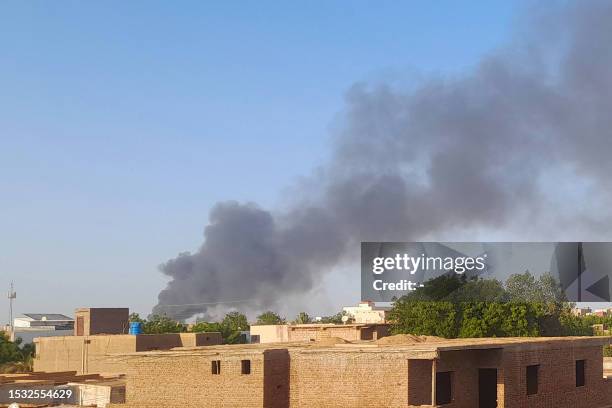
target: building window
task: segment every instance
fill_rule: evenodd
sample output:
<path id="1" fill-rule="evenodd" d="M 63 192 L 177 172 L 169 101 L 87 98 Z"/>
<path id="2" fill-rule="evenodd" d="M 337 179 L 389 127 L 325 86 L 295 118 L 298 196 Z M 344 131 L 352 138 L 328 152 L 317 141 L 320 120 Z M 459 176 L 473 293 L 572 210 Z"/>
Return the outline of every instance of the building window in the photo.
<path id="1" fill-rule="evenodd" d="M 435 404 L 438 405 L 448 404 L 452 402 L 452 372 L 437 372 L 436 375 Z"/>
<path id="2" fill-rule="evenodd" d="M 260 343 L 260 335 L 251 335 L 251 343 Z"/>
<path id="3" fill-rule="evenodd" d="M 249 360 L 241 360 L 241 374 L 250 374 L 251 372 L 251 361 Z"/>
<path id="4" fill-rule="evenodd" d="M 585 385 L 585 370 L 586 360 L 577 360 L 575 363 L 575 369 L 576 387 L 581 387 Z"/>
<path id="5" fill-rule="evenodd" d="M 530 365 L 532 366 L 527 366 L 526 373 L 527 395 L 533 395 L 538 393 L 538 377 L 539 365 Z"/>
<path id="6" fill-rule="evenodd" d="M 213 375 L 219 375 L 221 372 L 221 361 L 219 360 L 213 360 L 211 363 L 211 371 Z"/>

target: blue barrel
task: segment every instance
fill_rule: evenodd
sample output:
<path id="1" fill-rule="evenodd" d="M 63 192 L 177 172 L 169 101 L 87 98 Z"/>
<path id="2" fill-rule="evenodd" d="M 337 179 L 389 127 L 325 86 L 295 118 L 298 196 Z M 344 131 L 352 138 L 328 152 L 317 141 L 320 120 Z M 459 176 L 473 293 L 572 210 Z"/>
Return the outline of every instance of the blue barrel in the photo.
<path id="1" fill-rule="evenodd" d="M 142 323 L 140 322 L 130 322 L 129 333 L 129 334 L 133 335 L 137 335 L 142 334 Z"/>

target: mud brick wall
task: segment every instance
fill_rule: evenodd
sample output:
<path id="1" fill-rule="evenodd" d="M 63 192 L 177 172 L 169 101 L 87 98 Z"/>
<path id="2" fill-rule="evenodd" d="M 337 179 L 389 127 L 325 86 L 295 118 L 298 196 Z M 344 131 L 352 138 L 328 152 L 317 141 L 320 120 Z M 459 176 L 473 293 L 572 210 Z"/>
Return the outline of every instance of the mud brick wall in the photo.
<path id="1" fill-rule="evenodd" d="M 89 327 L 91 335 L 98 334 L 127 334 L 129 327 L 129 308 L 91 308 L 89 311 Z"/>
<path id="2" fill-rule="evenodd" d="M 610 383 L 603 378 L 602 351 L 601 346 L 587 347 L 564 347 L 553 346 L 546 348 L 539 348 L 531 349 L 526 347 L 512 351 L 507 349 L 504 353 L 503 367 L 505 380 L 503 404 L 504 408 L 576 407 L 593 408 L 612 405 Z M 539 379 L 538 394 L 526 396 L 526 366 L 539 364 Z M 586 360 L 585 375 L 586 385 L 582 387 L 575 387 L 575 360 Z"/>
<path id="3" fill-rule="evenodd" d="M 330 351 L 321 352 L 313 351 L 290 351 L 290 408 L 337 408 L 342 407 L 361 408 L 382 407 L 391 408 L 408 406 L 408 357 L 398 353 L 393 353 Z"/>
<path id="4" fill-rule="evenodd" d="M 115 336 L 74 336 L 41 338 L 36 341 L 36 354 L 34 360 L 34 371 L 75 371 L 79 374 L 90 373 L 123 373 L 126 368 L 125 364 L 107 360 L 105 355 L 111 353 L 123 353 L 136 351 L 136 345 L 135 336 L 123 335 Z"/>
<path id="5" fill-rule="evenodd" d="M 229 407 L 262 408 L 264 401 L 264 353 L 259 352 L 236 355 L 203 355 L 184 353 L 163 353 L 139 357 L 130 356 L 130 368 L 127 373 L 126 392 L 126 401 L 129 406 L 145 407 L 149 406 L 166 407 L 203 407 L 212 408 Z M 241 362 L 244 358 L 251 361 L 251 374 L 241 374 Z M 221 371 L 219 375 L 212 374 L 211 365 L 213 360 L 221 360 Z"/>
<path id="6" fill-rule="evenodd" d="M 264 351 L 264 408 L 289 408 L 290 378 L 290 359 L 288 350 L 283 349 Z"/>
<path id="7" fill-rule="evenodd" d="M 222 337 L 221 333 L 217 332 L 202 332 L 200 333 L 180 333 L 181 345 L 183 347 L 191 347 L 213 345 L 218 345 L 222 344 Z"/>
<path id="8" fill-rule="evenodd" d="M 331 337 L 338 337 L 350 341 L 356 341 L 361 339 L 361 332 L 359 328 L 352 326 L 332 326 L 330 327 L 289 327 L 289 341 L 304 341 L 319 340 Z"/>
<path id="9" fill-rule="evenodd" d="M 199 346 L 221 344 L 221 333 L 212 333 L 181 333 L 146 335 L 106 335 L 51 337 L 36 339 L 36 355 L 34 361 L 34 371 L 69 371 L 73 370 L 80 374 L 87 373 L 124 373 L 127 368 L 125 362 L 107 357 L 111 354 L 130 353 L 139 351 L 160 350 L 166 350 L 177 347 Z"/>
<path id="10" fill-rule="evenodd" d="M 432 381 L 432 360 L 420 360 L 410 359 L 408 362 L 408 403 L 415 406 L 422 405 L 431 405 L 432 391 L 431 393 Z"/>
<path id="11" fill-rule="evenodd" d="M 493 349 L 491 350 L 471 350 L 451 351 L 441 352 L 439 360 L 436 363 L 436 372 L 452 372 L 451 377 L 451 390 L 452 402 L 448 404 L 442 405 L 446 408 L 470 408 L 477 407 L 479 403 L 478 398 L 479 389 L 478 378 L 480 368 L 500 368 L 502 361 L 502 349 Z M 503 390 L 503 378 L 500 374 L 502 370 L 498 369 L 497 377 L 498 385 L 498 395 L 501 387 Z"/>

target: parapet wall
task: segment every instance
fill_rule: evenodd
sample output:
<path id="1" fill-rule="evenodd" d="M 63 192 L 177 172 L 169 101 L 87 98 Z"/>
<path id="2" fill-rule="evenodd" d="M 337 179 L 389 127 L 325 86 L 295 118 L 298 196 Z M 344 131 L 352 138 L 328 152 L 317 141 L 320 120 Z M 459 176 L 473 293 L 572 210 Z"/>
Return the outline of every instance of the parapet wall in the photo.
<path id="1" fill-rule="evenodd" d="M 337 337 L 348 341 L 375 340 L 389 335 L 389 325 L 385 324 L 348 324 L 344 325 L 324 324 L 302 324 L 298 325 L 257 325 L 251 326 L 251 337 L 257 337 L 259 343 L 291 342 L 310 341 L 317 341 L 332 337 Z"/>
<path id="2" fill-rule="evenodd" d="M 527 348 L 516 350 L 509 350 L 504 353 L 503 369 L 504 385 L 503 399 L 504 407 L 510 408 L 517 407 L 532 407 L 536 408 L 553 407 L 607 407 L 612 406 L 611 385 L 603 376 L 603 352 L 602 347 L 560 347 L 556 345 L 551 347 Z M 538 372 L 539 382 L 537 395 L 527 395 L 526 382 L 526 370 L 529 365 L 539 365 Z M 585 360 L 585 386 L 576 387 L 576 369 L 575 365 L 577 360 Z"/>
<path id="3" fill-rule="evenodd" d="M 74 336 L 39 338 L 35 338 L 36 353 L 34 361 L 34 371 L 76 371 L 80 374 L 93 373 L 125 373 L 126 367 L 124 362 L 106 358 L 111 354 L 116 354 L 155 350 L 167 350 L 177 347 L 190 347 L 221 344 L 222 339 L 220 333 L 172 333 L 170 334 L 135 335 L 110 335 Z"/>

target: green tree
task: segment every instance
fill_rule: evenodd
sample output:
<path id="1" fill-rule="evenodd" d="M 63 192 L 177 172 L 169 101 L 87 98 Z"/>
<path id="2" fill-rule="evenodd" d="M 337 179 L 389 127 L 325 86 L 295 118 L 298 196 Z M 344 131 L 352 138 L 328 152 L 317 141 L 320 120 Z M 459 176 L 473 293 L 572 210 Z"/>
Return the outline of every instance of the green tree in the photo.
<path id="1" fill-rule="evenodd" d="M 131 313 L 129 316 L 129 322 L 137 322 L 144 323 L 146 319 L 142 319 L 138 313 Z"/>
<path id="2" fill-rule="evenodd" d="M 567 301 L 565 295 L 561 286 L 549 272 L 541 275 L 537 280 L 528 270 L 521 274 L 513 274 L 506 280 L 505 287 L 507 293 L 510 301 L 525 302 L 533 302 L 554 305 L 558 305 Z"/>
<path id="3" fill-rule="evenodd" d="M 440 301 L 445 301 L 452 300 L 452 298 L 456 292 L 468 282 L 467 277 L 463 274 L 449 273 L 430 280 L 425 282 L 423 287 L 419 287 L 413 292 L 407 296 L 415 300 Z"/>
<path id="4" fill-rule="evenodd" d="M 539 318 L 540 318 L 541 309 L 536 306 L 526 303 L 482 302 L 464 302 L 460 304 L 461 314 L 459 333 L 459 337 L 467 338 L 478 337 L 504 337 L 537 336 L 540 334 Z"/>
<path id="5" fill-rule="evenodd" d="M 149 316 L 149 319 L 145 320 L 143 324 L 143 332 L 146 334 L 154 334 L 173 333 L 186 332 L 186 325 L 180 322 L 178 322 L 165 315 L 156 315 L 158 314 Z"/>
<path id="6" fill-rule="evenodd" d="M 12 362 L 22 361 L 23 355 L 19 347 L 21 340 L 19 339 L 15 342 L 11 342 L 8 336 L 5 332 L 0 332 L 0 364 Z"/>
<path id="7" fill-rule="evenodd" d="M 393 322 L 391 329 L 393 334 L 407 333 L 409 334 L 438 336 L 448 338 L 452 338 L 457 337 L 458 327 L 457 320 L 459 316 L 456 303 L 441 301 L 433 301 L 413 300 L 409 296 L 405 296 L 395 301 L 392 309 L 389 314 L 389 319 Z"/>
<path id="8" fill-rule="evenodd" d="M 249 326 L 248 321 L 245 315 L 236 311 L 226 314 L 220 325 L 223 338 L 225 343 L 230 344 L 243 343 L 247 342 L 245 336 L 242 336 L 240 332 L 249 330 Z"/>
<path id="9" fill-rule="evenodd" d="M 34 346 L 32 343 L 22 344 L 22 341 L 19 337 L 15 342 L 11 342 L 8 337 L 4 332 L 0 332 L 0 373 L 20 373 L 32 371 L 33 366 Z"/>
<path id="10" fill-rule="evenodd" d="M 345 311 L 329 316 L 323 316 L 320 321 L 321 323 L 332 324 L 343 324 L 343 316 L 348 316 Z M 347 323 L 352 322 L 352 318 L 348 318 Z"/>
<path id="11" fill-rule="evenodd" d="M 571 314 L 571 305 L 567 302 L 560 286 L 552 275 L 546 274 L 536 278 L 528 272 L 512 275 L 503 286 L 498 280 L 482 279 L 470 279 L 454 274 L 445 275 L 426 282 L 423 287 L 396 301 L 390 313 L 393 333 L 405 333 L 435 335 L 445 337 L 544 336 L 577 335 L 592 334 L 591 325 L 598 323 L 610 324 L 603 318 L 593 319 L 577 318 Z"/>
<path id="12" fill-rule="evenodd" d="M 461 283 L 461 285 L 454 290 L 447 296 L 447 300 L 455 302 L 504 302 L 508 300 L 508 295 L 501 282 L 493 279 L 476 279 L 474 280 L 467 280 Z"/>
<path id="13" fill-rule="evenodd" d="M 257 316 L 257 320 L 256 324 L 259 325 L 274 325 L 283 324 L 285 323 L 285 319 L 281 317 L 277 314 L 271 311 L 267 311 Z"/>
<path id="14" fill-rule="evenodd" d="M 294 321 L 292 322 L 295 324 L 307 324 L 312 322 L 312 320 L 310 316 L 305 312 L 300 312 L 296 317 Z"/>
<path id="15" fill-rule="evenodd" d="M 198 322 L 191 327 L 190 331 L 193 332 L 218 332 L 222 333 L 223 329 L 221 324 L 217 322 Z"/>
<path id="16" fill-rule="evenodd" d="M 233 331 L 240 331 L 249 330 L 249 326 L 248 321 L 245 315 L 241 313 L 236 311 L 232 311 L 227 314 L 221 322 L 222 326 L 226 327 Z"/>

